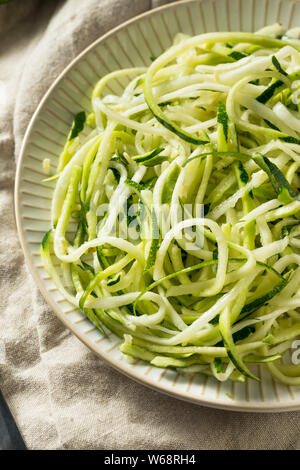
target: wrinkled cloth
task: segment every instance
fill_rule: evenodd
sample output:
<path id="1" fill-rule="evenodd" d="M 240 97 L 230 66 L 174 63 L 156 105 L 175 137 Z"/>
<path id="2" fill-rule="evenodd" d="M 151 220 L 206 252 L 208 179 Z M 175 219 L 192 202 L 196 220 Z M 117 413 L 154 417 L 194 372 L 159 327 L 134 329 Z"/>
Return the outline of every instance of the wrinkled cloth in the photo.
<path id="1" fill-rule="evenodd" d="M 16 161 L 27 125 L 38 103 L 52 82 L 70 61 L 89 44 L 111 28 L 133 16 L 168 1 L 131 0 L 14 0 L 10 3 L 0 6 L 0 232 L 0 387 L 29 449 L 287 449 L 300 449 L 299 421 L 300 413 L 270 414 L 239 413 L 211 409 L 183 402 L 151 390 L 135 382 L 114 370 L 85 346 L 63 325 L 43 299 L 25 265 L 16 230 L 13 211 L 13 187 Z"/>

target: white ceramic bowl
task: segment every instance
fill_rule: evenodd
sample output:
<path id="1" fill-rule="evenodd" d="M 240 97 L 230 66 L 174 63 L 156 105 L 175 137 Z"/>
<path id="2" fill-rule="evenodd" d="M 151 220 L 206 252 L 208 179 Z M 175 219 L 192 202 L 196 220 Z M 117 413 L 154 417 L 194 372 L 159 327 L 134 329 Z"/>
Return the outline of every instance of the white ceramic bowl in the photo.
<path id="1" fill-rule="evenodd" d="M 189 378 L 174 371 L 158 369 L 140 361 L 128 364 L 118 349 L 120 340 L 112 334 L 109 338 L 104 338 L 83 315 L 63 298 L 43 268 L 39 254 L 39 245 L 43 235 L 50 228 L 50 204 L 54 183 L 43 183 L 42 160 L 47 157 L 56 166 L 58 156 L 68 132 L 74 114 L 82 109 L 89 111 L 89 97 L 94 83 L 102 76 L 115 69 L 148 64 L 151 56 L 157 56 L 171 44 L 172 39 L 177 32 L 184 32 L 193 35 L 204 32 L 233 30 L 252 31 L 278 21 L 288 28 L 300 25 L 300 3 L 292 0 L 188 0 L 170 4 L 139 16 L 116 28 L 92 44 L 75 59 L 58 78 L 45 95 L 37 109 L 27 130 L 18 164 L 15 191 L 15 202 L 18 231 L 27 262 L 34 278 L 45 298 L 65 325 L 92 350 L 121 372 L 146 385 L 179 398 L 204 405 L 235 410 L 252 411 L 277 411 L 300 409 L 300 387 L 289 387 L 275 383 L 268 373 L 258 365 L 256 373 L 262 378 L 260 383 L 247 380 L 245 384 L 219 383 L 214 379 L 199 375 Z M 112 86 L 113 90 L 118 91 L 119 84 L 115 82 Z"/>

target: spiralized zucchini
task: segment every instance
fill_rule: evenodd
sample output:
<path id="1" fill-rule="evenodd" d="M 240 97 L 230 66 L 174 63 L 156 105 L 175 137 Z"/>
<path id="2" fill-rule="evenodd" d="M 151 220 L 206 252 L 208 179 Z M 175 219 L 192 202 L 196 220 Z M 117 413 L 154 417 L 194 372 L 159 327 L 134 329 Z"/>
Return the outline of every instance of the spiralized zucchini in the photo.
<path id="1" fill-rule="evenodd" d="M 300 365 L 282 363 L 281 359 L 300 335 L 300 199 L 298 194 L 300 157 L 300 125 L 298 99 L 300 88 L 300 43 L 294 31 L 283 34 L 281 25 L 274 24 L 256 33 L 212 33 L 191 37 L 181 34 L 177 35 L 172 46 L 146 68 L 118 70 L 100 79 L 93 92 L 89 117 L 82 111 L 76 115 L 58 164 L 57 173 L 47 180 L 56 180 L 52 203 L 52 227 L 42 241 L 41 254 L 46 270 L 67 300 L 80 309 L 105 335 L 109 329 L 123 339 L 120 349 L 126 355 L 147 361 L 158 367 L 172 367 L 188 374 L 202 373 L 223 381 L 230 379 L 243 382 L 246 377 L 259 380 L 251 369 L 251 363 L 263 363 L 277 381 L 290 385 L 300 385 Z M 106 93 L 106 85 L 115 80 L 126 85 L 119 95 Z"/>

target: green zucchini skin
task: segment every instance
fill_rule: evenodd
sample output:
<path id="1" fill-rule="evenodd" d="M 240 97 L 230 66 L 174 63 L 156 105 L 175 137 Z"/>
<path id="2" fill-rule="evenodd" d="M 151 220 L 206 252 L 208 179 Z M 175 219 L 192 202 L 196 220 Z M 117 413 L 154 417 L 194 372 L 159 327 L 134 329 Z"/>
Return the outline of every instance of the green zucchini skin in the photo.
<path id="1" fill-rule="evenodd" d="M 183 140 L 189 143 L 196 145 L 203 145 L 209 143 L 210 141 L 207 135 L 203 132 L 200 133 L 200 137 L 196 137 L 183 130 L 173 122 L 169 120 L 161 110 L 157 107 L 154 104 L 146 95 L 146 91 L 144 91 L 145 95 L 146 102 L 150 110 L 159 123 L 161 124 L 172 133 L 173 133 Z"/>
<path id="2" fill-rule="evenodd" d="M 158 148 L 144 155 L 140 155 L 132 158 L 137 163 L 141 164 L 147 167 L 152 167 L 162 163 L 162 162 L 167 161 L 168 161 L 168 157 L 166 156 L 161 156 L 159 155 L 163 150 L 164 152 L 164 148 Z"/>
<path id="3" fill-rule="evenodd" d="M 251 364 L 265 364 L 275 379 L 289 385 L 300 384 L 299 369 L 278 364 L 283 350 L 300 332 L 297 279 L 300 263 L 300 207 L 299 184 L 300 126 L 296 119 L 299 108 L 294 102 L 294 81 L 300 78 L 292 60 L 300 51 L 300 41 L 274 39 L 260 34 L 235 33 L 211 33 L 191 38 L 181 35 L 175 38 L 174 45 L 159 57 L 154 57 L 151 66 L 117 70 L 100 79 L 93 90 L 90 112 L 81 111 L 75 115 L 55 173 L 44 180 L 54 186 L 51 214 L 52 228 L 44 236 L 41 243 L 41 256 L 46 270 L 66 300 L 81 310 L 104 336 L 108 329 L 122 339 L 120 352 L 160 368 L 171 368 L 188 374 L 201 373 L 221 381 L 260 380 L 251 370 Z M 280 49 L 286 46 L 294 47 L 293 56 L 283 56 Z M 110 80 L 117 80 L 120 93 L 114 94 Z M 43 165 L 44 174 L 51 171 L 48 158 Z M 106 85 L 111 92 L 103 96 Z"/>

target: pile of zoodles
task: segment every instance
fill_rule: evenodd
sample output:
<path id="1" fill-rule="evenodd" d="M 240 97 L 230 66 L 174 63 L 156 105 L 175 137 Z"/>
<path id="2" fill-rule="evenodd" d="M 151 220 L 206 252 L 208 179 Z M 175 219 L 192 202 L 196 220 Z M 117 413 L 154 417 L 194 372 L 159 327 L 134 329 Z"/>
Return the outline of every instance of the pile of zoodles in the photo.
<path id="1" fill-rule="evenodd" d="M 92 93 L 91 112 L 87 117 L 83 110 L 77 114 L 60 157 L 56 174 L 46 179 L 56 182 L 52 203 L 52 228 L 43 238 L 41 252 L 45 268 L 64 297 L 83 312 L 104 335 L 111 331 L 123 339 L 120 352 L 162 368 L 175 368 L 186 374 L 202 373 L 223 381 L 230 379 L 243 382 L 246 377 L 257 379 L 250 365 L 264 363 L 276 380 L 288 385 L 300 385 L 300 365 L 286 358 L 300 334 L 300 198 L 298 193 L 300 158 L 300 44 L 298 28 L 285 33 L 277 23 L 256 33 L 229 32 L 205 34 L 193 37 L 178 33 L 171 48 L 153 60 L 150 66 L 117 70 L 103 77 L 96 85 Z M 125 84 L 121 94 L 112 93 L 107 89 L 115 80 Z M 50 169 L 47 160 L 43 168 Z"/>

